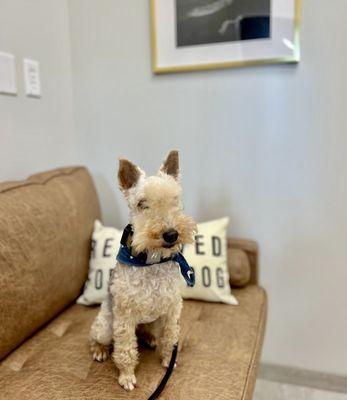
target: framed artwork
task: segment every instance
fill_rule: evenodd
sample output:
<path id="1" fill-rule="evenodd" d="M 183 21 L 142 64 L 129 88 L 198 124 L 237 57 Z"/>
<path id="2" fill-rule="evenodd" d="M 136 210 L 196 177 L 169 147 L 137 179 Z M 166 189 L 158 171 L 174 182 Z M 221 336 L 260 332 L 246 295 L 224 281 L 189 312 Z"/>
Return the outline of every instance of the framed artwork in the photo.
<path id="1" fill-rule="evenodd" d="M 158 73 L 164 73 L 245 66 L 275 63 L 287 63 L 298 62 L 300 57 L 299 40 L 299 24 L 301 0 L 151 0 L 152 58 L 153 72 Z"/>

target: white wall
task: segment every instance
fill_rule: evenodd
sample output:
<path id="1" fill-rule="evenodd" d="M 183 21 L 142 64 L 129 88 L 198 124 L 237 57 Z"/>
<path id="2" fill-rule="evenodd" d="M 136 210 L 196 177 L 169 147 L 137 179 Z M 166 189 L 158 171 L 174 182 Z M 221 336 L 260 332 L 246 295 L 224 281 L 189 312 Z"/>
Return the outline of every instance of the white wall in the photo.
<path id="1" fill-rule="evenodd" d="M 77 162 L 78 160 L 75 143 L 73 120 L 71 74 L 69 33 L 68 26 L 68 9 L 66 0 L 32 0 L 28 1 L 18 0 L 0 0 L 0 51 L 12 53 L 16 56 L 19 94 L 15 96 L 0 95 L 0 181 L 14 179 L 22 179 L 31 173 L 59 166 Z M 40 61 L 43 95 L 41 99 L 27 98 L 24 93 L 22 60 L 25 56 Z"/>
<path id="2" fill-rule="evenodd" d="M 157 76 L 152 75 L 150 66 L 149 9 L 147 1 L 83 0 L 69 0 L 76 123 L 79 143 L 85 161 L 95 175 L 102 198 L 105 220 L 120 227 L 127 222 L 126 209 L 116 186 L 116 157 L 126 156 L 153 173 L 166 151 L 172 148 L 180 148 L 187 210 L 200 221 L 225 215 L 231 215 L 230 234 L 258 239 L 261 250 L 261 281 L 268 291 L 270 303 L 264 361 L 347 375 L 347 298 L 346 294 L 347 274 L 347 215 L 345 209 L 347 202 L 346 176 L 347 172 L 347 103 L 346 0 L 307 0 L 303 2 L 302 29 L 302 61 L 298 66 L 286 65 Z"/>

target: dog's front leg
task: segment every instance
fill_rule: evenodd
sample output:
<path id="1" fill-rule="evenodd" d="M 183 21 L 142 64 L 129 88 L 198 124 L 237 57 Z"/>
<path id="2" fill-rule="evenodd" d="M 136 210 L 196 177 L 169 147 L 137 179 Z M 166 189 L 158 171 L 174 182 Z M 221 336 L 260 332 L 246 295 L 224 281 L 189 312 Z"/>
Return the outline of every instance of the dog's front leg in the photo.
<path id="1" fill-rule="evenodd" d="M 134 321 L 127 319 L 118 318 L 113 324 L 113 334 L 114 346 L 113 359 L 119 371 L 118 382 L 123 388 L 130 391 L 134 389 L 136 382 L 136 378 L 134 373 L 138 360 L 137 340 L 135 332 L 136 328 Z"/>
<path id="2" fill-rule="evenodd" d="M 169 365 L 174 345 L 178 342 L 180 329 L 179 324 L 179 320 L 182 306 L 181 301 L 174 304 L 170 309 L 168 313 L 164 315 L 160 318 L 161 326 L 161 336 L 159 342 L 159 350 L 163 367 L 167 368 Z"/>

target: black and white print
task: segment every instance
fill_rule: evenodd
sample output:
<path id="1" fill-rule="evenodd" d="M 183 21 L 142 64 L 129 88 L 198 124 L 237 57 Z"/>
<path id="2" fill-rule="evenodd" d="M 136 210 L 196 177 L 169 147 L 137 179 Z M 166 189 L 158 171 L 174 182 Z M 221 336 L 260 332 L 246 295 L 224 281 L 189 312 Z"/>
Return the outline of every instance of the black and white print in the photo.
<path id="1" fill-rule="evenodd" d="M 262 39 L 266 39 L 271 37 L 271 0 L 176 0 L 176 41 L 177 47 L 238 41 Z"/>

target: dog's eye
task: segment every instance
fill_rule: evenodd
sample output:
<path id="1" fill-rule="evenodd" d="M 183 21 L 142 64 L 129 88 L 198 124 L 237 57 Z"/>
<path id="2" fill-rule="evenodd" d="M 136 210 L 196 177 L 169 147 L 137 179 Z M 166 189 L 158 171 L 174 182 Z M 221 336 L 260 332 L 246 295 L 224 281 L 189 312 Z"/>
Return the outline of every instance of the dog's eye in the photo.
<path id="1" fill-rule="evenodd" d="M 145 200 L 143 199 L 139 201 L 137 205 L 137 208 L 141 210 L 144 210 L 149 208 Z"/>

